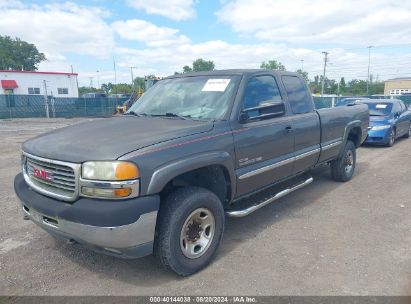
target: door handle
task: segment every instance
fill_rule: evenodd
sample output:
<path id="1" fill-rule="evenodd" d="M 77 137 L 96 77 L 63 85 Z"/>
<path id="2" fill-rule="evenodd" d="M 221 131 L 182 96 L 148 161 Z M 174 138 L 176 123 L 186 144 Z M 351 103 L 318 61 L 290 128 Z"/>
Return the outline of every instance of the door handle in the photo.
<path id="1" fill-rule="evenodd" d="M 293 130 L 292 126 L 286 126 L 285 129 L 287 133 L 291 133 Z"/>

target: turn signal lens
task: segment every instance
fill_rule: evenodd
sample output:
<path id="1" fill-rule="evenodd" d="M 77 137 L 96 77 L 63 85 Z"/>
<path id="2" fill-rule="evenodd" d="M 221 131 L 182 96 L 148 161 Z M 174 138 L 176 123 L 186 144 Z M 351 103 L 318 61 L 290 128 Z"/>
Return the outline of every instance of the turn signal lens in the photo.
<path id="1" fill-rule="evenodd" d="M 127 162 L 120 162 L 122 163 L 118 163 L 116 167 L 115 176 L 117 180 L 125 180 L 134 179 L 139 177 L 139 174 L 137 166 L 135 164 Z"/>
<path id="2" fill-rule="evenodd" d="M 123 188 L 121 189 L 115 189 L 114 192 L 115 196 L 118 197 L 126 197 L 130 195 L 132 191 L 130 188 Z"/>
<path id="3" fill-rule="evenodd" d="M 96 188 L 86 187 L 82 187 L 82 193 L 87 196 L 105 198 L 120 198 L 127 197 L 132 193 L 132 189 L 128 188 L 114 189 L 106 189 Z"/>

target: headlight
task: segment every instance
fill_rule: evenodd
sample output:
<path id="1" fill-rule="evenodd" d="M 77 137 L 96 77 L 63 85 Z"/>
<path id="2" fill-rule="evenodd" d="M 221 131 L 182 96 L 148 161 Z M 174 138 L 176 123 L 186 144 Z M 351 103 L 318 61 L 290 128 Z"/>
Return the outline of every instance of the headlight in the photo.
<path id="1" fill-rule="evenodd" d="M 122 161 L 92 161 L 86 162 L 82 165 L 82 175 L 80 180 L 81 192 L 83 196 L 108 199 L 136 197 L 139 195 L 140 177 L 138 168 L 134 163 Z"/>
<path id="2" fill-rule="evenodd" d="M 139 171 L 137 167 L 134 163 L 121 161 L 93 161 L 91 162 L 85 162 L 82 166 L 82 178 L 85 179 L 95 180 L 110 181 L 129 180 L 139 178 Z"/>
<path id="3" fill-rule="evenodd" d="M 378 125 L 380 126 L 376 126 L 372 127 L 372 130 L 376 130 L 375 131 L 379 130 L 383 130 L 391 128 L 391 126 L 389 125 Z"/>

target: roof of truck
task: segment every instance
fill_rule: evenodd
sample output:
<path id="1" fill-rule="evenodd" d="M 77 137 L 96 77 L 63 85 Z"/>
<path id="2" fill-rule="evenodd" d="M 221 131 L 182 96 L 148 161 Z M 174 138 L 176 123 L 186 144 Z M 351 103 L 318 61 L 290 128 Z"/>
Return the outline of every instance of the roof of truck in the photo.
<path id="1" fill-rule="evenodd" d="M 267 71 L 267 72 L 274 73 L 288 74 L 292 75 L 296 75 L 297 74 L 293 72 L 281 71 L 277 70 L 255 69 L 227 69 L 225 70 L 218 70 L 199 72 L 192 72 L 175 75 L 173 75 L 166 78 L 170 78 L 188 77 L 193 76 L 202 76 L 223 75 L 239 75 L 250 74 Z"/>

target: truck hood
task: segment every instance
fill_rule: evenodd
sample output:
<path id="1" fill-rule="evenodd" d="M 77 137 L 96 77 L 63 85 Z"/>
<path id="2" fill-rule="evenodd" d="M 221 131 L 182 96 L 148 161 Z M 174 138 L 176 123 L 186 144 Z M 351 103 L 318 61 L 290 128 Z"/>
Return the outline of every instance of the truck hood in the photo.
<path id="1" fill-rule="evenodd" d="M 206 132 L 212 130 L 213 126 L 212 122 L 184 120 L 178 118 L 152 117 L 119 116 L 106 119 L 100 119 L 79 124 L 63 128 L 38 136 L 23 143 L 23 151 L 41 157 L 57 160 L 79 163 L 92 160 L 114 160 L 125 154 L 148 146 L 182 137 Z"/>

